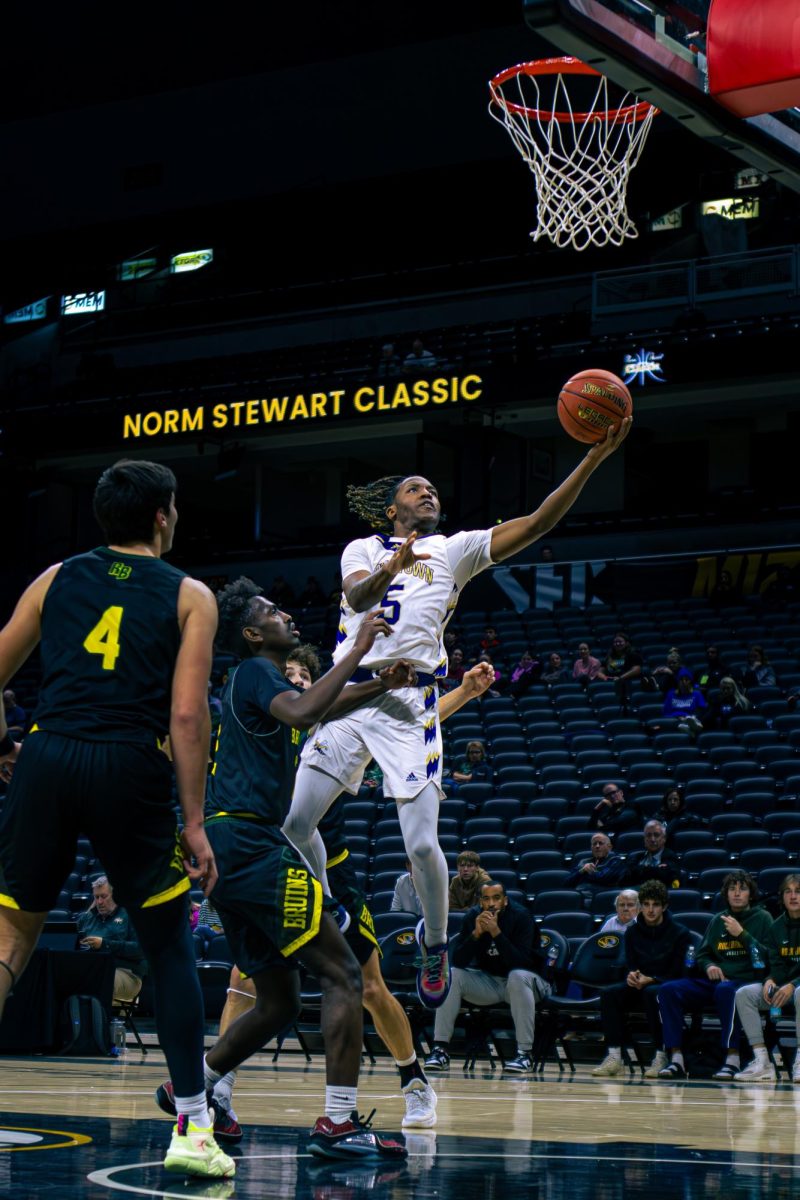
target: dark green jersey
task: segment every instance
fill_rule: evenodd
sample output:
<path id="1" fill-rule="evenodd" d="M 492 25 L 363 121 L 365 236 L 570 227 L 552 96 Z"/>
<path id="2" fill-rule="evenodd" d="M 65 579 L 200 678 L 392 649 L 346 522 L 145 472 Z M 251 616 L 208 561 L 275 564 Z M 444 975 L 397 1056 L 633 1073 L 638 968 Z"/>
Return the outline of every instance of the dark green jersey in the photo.
<path id="1" fill-rule="evenodd" d="M 769 962 L 769 973 L 778 986 L 791 982 L 796 987 L 800 986 L 800 921 L 791 921 L 785 911 L 773 924 L 767 936 L 766 944 Z"/>
<path id="2" fill-rule="evenodd" d="M 222 698 L 223 712 L 215 750 L 206 806 L 207 818 L 223 813 L 254 817 L 270 825 L 282 826 L 290 805 L 301 739 L 301 733 L 270 716 L 270 705 L 275 696 L 285 691 L 298 692 L 297 688 L 286 680 L 280 669 L 265 658 L 251 658 L 240 663 L 231 673 Z"/>
<path id="3" fill-rule="evenodd" d="M 159 559 L 100 548 L 64 561 L 46 593 L 42 612 L 41 649 L 43 680 L 33 722 L 42 729 L 90 741 L 142 741 L 151 743 L 166 733 L 169 725 L 172 677 L 181 639 L 178 621 L 178 593 L 184 574 Z"/>

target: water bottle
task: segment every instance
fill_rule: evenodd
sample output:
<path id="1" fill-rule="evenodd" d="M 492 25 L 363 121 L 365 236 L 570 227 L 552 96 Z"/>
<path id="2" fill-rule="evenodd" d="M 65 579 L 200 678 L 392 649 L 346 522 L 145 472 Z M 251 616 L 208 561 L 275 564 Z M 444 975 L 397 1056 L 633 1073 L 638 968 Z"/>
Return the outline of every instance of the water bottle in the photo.
<path id="1" fill-rule="evenodd" d="M 110 1037 L 112 1045 L 112 1053 L 116 1050 L 116 1056 L 124 1052 L 126 1045 L 126 1031 L 124 1022 L 118 1019 L 113 1019 L 110 1024 Z"/>
<path id="2" fill-rule="evenodd" d="M 757 942 L 753 940 L 750 943 L 749 951 L 753 970 L 760 971 L 764 970 L 766 965 L 760 948 Z"/>
<path id="3" fill-rule="evenodd" d="M 769 1010 L 769 1016 L 774 1020 L 780 1019 L 782 1012 L 782 1007 L 771 1003 Z M 771 987 L 768 992 L 768 997 L 771 1001 L 776 991 L 776 987 Z"/>
<path id="4" fill-rule="evenodd" d="M 687 946 L 685 954 L 684 965 L 688 973 L 694 968 L 697 955 L 697 949 L 693 942 L 690 941 Z"/>

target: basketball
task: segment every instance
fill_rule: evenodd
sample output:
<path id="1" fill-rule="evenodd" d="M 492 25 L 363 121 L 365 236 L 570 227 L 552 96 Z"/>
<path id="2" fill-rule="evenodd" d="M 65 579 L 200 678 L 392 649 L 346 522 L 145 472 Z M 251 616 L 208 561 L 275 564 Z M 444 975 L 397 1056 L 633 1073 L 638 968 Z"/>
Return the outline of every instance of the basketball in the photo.
<path id="1" fill-rule="evenodd" d="M 558 418 L 565 431 L 576 440 L 586 443 L 595 443 L 603 440 L 610 425 L 618 427 L 622 419 L 632 414 L 632 399 L 628 389 L 621 379 L 612 373 L 601 369 L 590 369 L 575 374 L 565 383 L 558 398 L 557 409 Z"/>

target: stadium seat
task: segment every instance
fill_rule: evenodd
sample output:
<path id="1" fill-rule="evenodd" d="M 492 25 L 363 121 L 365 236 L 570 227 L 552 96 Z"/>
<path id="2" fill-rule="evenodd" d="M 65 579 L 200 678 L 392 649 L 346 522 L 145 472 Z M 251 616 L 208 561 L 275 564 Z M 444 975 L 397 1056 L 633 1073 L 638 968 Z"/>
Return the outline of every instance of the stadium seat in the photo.
<path id="1" fill-rule="evenodd" d="M 558 910 L 545 913 L 544 918 L 549 928 L 558 932 L 567 938 L 585 938 L 591 935 L 594 929 L 594 923 L 589 913 L 569 910 Z"/>

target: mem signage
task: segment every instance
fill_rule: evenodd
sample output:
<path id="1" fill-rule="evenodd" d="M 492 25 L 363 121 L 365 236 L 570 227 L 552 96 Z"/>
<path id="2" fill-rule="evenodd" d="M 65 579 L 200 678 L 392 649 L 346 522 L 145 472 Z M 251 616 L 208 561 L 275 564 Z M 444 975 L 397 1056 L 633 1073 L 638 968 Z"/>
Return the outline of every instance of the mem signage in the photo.
<path id="1" fill-rule="evenodd" d="M 127 441 L 148 440 L 157 437 L 237 429 L 240 433 L 278 426 L 298 426 L 320 419 L 384 418 L 387 414 L 420 410 L 431 411 L 445 406 L 478 400 L 483 395 L 483 379 L 477 375 L 423 378 L 391 385 L 363 386 L 249 399 L 216 402 L 163 410 L 130 412 L 123 415 L 122 437 Z"/>
<path id="2" fill-rule="evenodd" d="M 182 253 L 172 257 L 170 269 L 173 274 L 184 273 L 197 270 L 210 264 L 213 260 L 213 249 L 206 249 Z"/>
<path id="3" fill-rule="evenodd" d="M 28 322 L 42 319 L 46 316 L 48 296 L 38 301 L 31 303 L 4 315 L 3 320 L 6 325 Z"/>
<path id="4" fill-rule="evenodd" d="M 759 218 L 760 212 L 760 201 L 758 196 L 748 196 L 730 197 L 712 201 L 703 202 L 701 206 L 702 216 L 717 216 L 730 220 Z"/>
<path id="5" fill-rule="evenodd" d="M 95 292 L 81 293 L 62 296 L 61 311 L 64 316 L 79 315 L 101 311 L 105 309 L 106 294 L 105 290 Z"/>
<path id="6" fill-rule="evenodd" d="M 650 229 L 654 232 L 680 229 L 683 225 L 683 215 L 682 208 L 678 207 L 658 217 L 651 220 Z"/>

